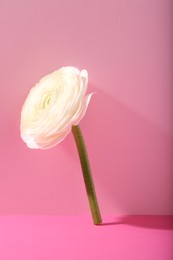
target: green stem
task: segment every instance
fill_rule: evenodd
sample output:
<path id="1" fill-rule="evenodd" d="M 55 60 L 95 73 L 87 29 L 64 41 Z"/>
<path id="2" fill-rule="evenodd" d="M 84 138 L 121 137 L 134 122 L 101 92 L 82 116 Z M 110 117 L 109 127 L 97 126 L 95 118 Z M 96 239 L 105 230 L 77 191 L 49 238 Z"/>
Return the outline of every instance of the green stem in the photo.
<path id="1" fill-rule="evenodd" d="M 79 125 L 75 125 L 77 126 L 72 126 L 72 131 L 76 144 L 78 151 L 79 156 L 82 169 L 83 175 L 84 180 L 87 194 L 92 215 L 94 224 L 98 224 L 102 223 L 101 215 L 100 212 L 98 204 L 93 181 L 89 163 L 88 157 L 84 141 Z"/>

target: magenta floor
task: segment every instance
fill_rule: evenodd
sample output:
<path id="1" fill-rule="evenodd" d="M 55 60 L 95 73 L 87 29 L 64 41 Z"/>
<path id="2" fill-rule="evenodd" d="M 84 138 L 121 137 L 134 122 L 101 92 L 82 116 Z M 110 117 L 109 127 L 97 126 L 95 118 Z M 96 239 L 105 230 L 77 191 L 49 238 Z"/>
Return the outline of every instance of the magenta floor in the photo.
<path id="1" fill-rule="evenodd" d="M 103 218 L 104 224 L 100 226 L 93 225 L 90 216 L 0 216 L 0 260 L 7 260 L 67 260 L 75 259 L 86 260 L 92 259 L 105 260 L 173 260 L 173 217 L 139 216 L 113 217 L 107 217 Z"/>

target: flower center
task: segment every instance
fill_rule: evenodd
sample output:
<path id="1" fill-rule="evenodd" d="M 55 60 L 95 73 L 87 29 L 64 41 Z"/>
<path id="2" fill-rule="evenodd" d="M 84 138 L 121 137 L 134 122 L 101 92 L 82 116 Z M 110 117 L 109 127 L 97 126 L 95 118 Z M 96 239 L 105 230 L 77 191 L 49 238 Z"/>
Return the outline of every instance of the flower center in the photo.
<path id="1" fill-rule="evenodd" d="M 42 98 L 40 105 L 40 110 L 42 110 L 46 109 L 49 105 L 51 101 L 51 95 L 50 94 L 46 95 L 46 93 Z"/>

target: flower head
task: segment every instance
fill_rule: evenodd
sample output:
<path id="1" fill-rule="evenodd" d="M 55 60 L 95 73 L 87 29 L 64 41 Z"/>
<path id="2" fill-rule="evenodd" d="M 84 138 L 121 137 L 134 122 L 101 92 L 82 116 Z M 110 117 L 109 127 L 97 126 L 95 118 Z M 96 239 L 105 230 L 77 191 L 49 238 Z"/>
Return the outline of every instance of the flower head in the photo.
<path id="1" fill-rule="evenodd" d="M 92 94 L 86 95 L 88 80 L 88 74 L 86 70 L 79 71 L 77 68 L 68 66 L 69 67 L 63 67 L 44 77 L 31 89 L 24 103 L 21 114 L 21 125 L 20 123 L 21 136 L 23 140 L 29 148 L 33 148 L 48 149 L 56 145 L 64 139 L 68 135 L 71 130 L 72 125 L 77 125 L 83 117 L 87 109 Z"/>

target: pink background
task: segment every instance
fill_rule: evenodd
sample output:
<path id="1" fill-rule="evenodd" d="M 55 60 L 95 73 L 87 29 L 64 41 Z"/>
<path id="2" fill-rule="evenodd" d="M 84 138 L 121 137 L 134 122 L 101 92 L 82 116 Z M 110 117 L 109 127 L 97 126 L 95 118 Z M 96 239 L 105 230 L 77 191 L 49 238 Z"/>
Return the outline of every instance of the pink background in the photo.
<path id="1" fill-rule="evenodd" d="M 173 177 L 172 142 L 173 125 L 172 120 L 172 27 L 171 23 L 172 1 L 168 0 L 101 0 L 84 1 L 76 0 L 65 0 L 61 1 L 53 0 L 0 0 L 0 34 L 1 38 L 0 57 L 1 76 L 0 81 L 1 101 L 0 118 L 1 122 L 0 133 L 1 154 L 0 159 L 0 214 L 82 214 L 88 212 L 88 205 L 76 148 L 71 134 L 58 146 L 50 150 L 45 151 L 28 149 L 20 138 L 19 126 L 21 108 L 30 88 L 44 75 L 64 65 L 72 65 L 81 69 L 86 68 L 89 74 L 89 92 L 97 92 L 92 99 L 86 115 L 80 124 L 84 134 L 87 146 L 101 210 L 104 214 L 173 214 L 172 197 L 173 193 L 172 184 Z"/>

